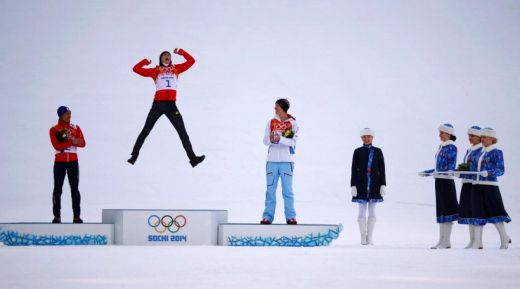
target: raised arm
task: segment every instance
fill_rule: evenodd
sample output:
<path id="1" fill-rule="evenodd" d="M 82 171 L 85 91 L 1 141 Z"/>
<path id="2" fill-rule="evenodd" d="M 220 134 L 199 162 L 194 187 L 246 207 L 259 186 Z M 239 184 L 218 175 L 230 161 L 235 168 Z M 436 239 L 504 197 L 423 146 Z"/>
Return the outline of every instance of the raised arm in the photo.
<path id="1" fill-rule="evenodd" d="M 184 57 L 186 60 L 185 62 L 180 64 L 176 64 L 175 67 L 177 71 L 179 74 L 184 72 L 190 68 L 195 62 L 195 60 L 189 53 L 182 49 L 178 49 L 176 53 Z"/>
<path id="2" fill-rule="evenodd" d="M 151 63 L 152 62 L 147 59 L 143 59 L 134 66 L 133 69 L 134 72 L 144 77 L 150 77 L 155 78 L 156 76 L 156 69 L 154 68 L 144 68 L 144 66 L 151 64 Z"/>

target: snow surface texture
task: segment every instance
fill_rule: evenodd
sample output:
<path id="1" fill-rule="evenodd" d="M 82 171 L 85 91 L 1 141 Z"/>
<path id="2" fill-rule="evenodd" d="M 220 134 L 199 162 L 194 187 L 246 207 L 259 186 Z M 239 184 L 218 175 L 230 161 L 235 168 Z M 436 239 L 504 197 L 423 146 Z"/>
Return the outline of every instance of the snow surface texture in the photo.
<path id="1" fill-rule="evenodd" d="M 406 288 L 511 288 L 520 281 L 519 225 L 520 134 L 518 115 L 520 84 L 520 3 L 516 1 L 161 1 L 0 1 L 0 6 L 0 90 L 1 164 L 0 222 L 51 221 L 52 153 L 47 130 L 56 122 L 55 110 L 62 103 L 71 107 L 74 120 L 86 134 L 87 147 L 80 151 L 82 216 L 88 222 L 100 221 L 101 208 L 155 208 L 228 209 L 231 222 L 259 222 L 264 204 L 266 147 L 261 143 L 266 122 L 273 114 L 274 100 L 287 96 L 301 128 L 294 182 L 299 223 L 341 223 L 345 226 L 340 238 L 327 248 L 137 248 L 133 247 L 75 248 L 0 248 L 1 288 L 257 288 L 287 287 L 302 288 Z M 498 236 L 493 226 L 485 226 L 483 251 L 460 250 L 468 242 L 467 226 L 454 225 L 451 251 L 434 251 L 426 249 L 437 241 L 438 228 L 435 222 L 433 180 L 418 178 L 415 172 L 432 167 L 438 143 L 437 126 L 446 122 L 453 123 L 458 133 L 459 163 L 468 144 L 464 133 L 470 125 L 493 126 L 499 133 L 499 147 L 504 150 L 506 173 L 500 180 L 505 206 L 513 220 L 506 228 L 514 241 L 509 251 L 498 251 Z M 177 135 L 166 118 L 160 119 L 147 140 L 135 167 L 125 163 L 151 104 L 155 85 L 130 70 L 142 58 L 151 58 L 155 65 L 160 51 L 183 47 L 197 59 L 196 65 L 180 77 L 178 103 L 196 152 L 209 156 L 199 168 L 191 169 Z M 373 248 L 358 246 L 357 205 L 350 202 L 349 176 L 352 151 L 361 143 L 357 132 L 366 126 L 376 130 L 374 144 L 383 149 L 387 166 L 388 194 L 378 208 Z M 69 189 L 64 188 L 62 217 L 72 219 Z M 281 195 L 275 222 L 284 222 Z"/>

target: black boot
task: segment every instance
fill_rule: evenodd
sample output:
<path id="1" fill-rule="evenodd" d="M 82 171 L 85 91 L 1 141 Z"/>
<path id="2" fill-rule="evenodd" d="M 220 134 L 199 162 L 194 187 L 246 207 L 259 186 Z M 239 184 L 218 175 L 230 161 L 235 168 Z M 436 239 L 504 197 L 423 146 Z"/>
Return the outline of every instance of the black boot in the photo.
<path id="1" fill-rule="evenodd" d="M 77 224 L 83 223 L 83 221 L 79 216 L 75 216 L 73 219 L 73 223 L 79 223 Z"/>
<path id="2" fill-rule="evenodd" d="M 127 162 L 133 165 L 135 164 L 133 163 L 135 163 L 137 159 L 139 154 L 132 154 L 130 158 L 126 161 L 129 161 Z"/>
<path id="3" fill-rule="evenodd" d="M 59 217 L 54 217 L 54 220 L 53 218 L 52 223 L 61 223 L 61 218 Z"/>
<path id="4" fill-rule="evenodd" d="M 287 224 L 290 225 L 297 225 L 297 220 L 294 218 L 290 218 L 292 219 L 287 220 Z"/>
<path id="5" fill-rule="evenodd" d="M 205 155 L 201 155 L 203 156 L 198 156 L 194 157 L 191 161 L 190 159 L 190 163 L 193 168 L 197 166 L 199 164 L 203 162 L 205 158 Z"/>

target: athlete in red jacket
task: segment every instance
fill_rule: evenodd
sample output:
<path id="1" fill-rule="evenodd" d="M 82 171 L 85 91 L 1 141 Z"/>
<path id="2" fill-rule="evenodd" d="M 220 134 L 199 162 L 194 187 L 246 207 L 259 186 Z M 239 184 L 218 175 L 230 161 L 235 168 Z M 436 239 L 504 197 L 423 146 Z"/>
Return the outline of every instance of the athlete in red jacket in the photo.
<path id="1" fill-rule="evenodd" d="M 55 150 L 54 177 L 53 204 L 53 212 L 54 216 L 53 223 L 61 223 L 61 201 L 62 189 L 65 177 L 67 174 L 71 190 L 72 205 L 74 217 L 73 223 L 83 223 L 80 217 L 80 201 L 81 199 L 79 189 L 79 168 L 77 152 L 77 148 L 84 148 L 86 144 L 83 134 L 79 126 L 70 123 L 71 116 L 71 112 L 68 107 L 60 106 L 57 111 L 59 118 L 58 123 L 50 129 L 49 133 L 51 142 Z"/>
<path id="2" fill-rule="evenodd" d="M 144 59 L 134 66 L 133 71 L 142 76 L 146 77 L 150 77 L 154 80 L 156 87 L 155 97 L 144 126 L 136 141 L 130 158 L 128 162 L 133 165 L 137 160 L 141 147 L 158 119 L 164 114 L 166 115 L 178 133 L 191 165 L 195 167 L 204 160 L 205 156 L 196 156 L 194 152 L 181 115 L 176 105 L 176 94 L 179 75 L 189 69 L 195 63 L 195 59 L 183 49 L 175 49 L 173 52 L 182 56 L 186 59 L 186 62 L 179 64 L 173 64 L 171 60 L 171 55 L 167 50 L 161 53 L 159 59 L 159 65 L 153 68 L 144 68 L 145 65 L 152 64 L 150 60 Z"/>

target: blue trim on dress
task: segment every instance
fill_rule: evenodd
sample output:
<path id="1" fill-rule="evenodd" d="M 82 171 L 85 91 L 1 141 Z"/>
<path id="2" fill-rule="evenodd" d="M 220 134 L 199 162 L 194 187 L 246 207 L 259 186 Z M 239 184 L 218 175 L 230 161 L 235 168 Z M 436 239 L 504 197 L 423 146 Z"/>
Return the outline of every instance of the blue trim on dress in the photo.
<path id="1" fill-rule="evenodd" d="M 456 214 L 448 216 L 443 216 L 437 217 L 437 223 L 443 223 L 452 222 L 457 220 L 459 216 L 459 214 Z"/>
<path id="2" fill-rule="evenodd" d="M 488 224 L 489 223 L 494 223 L 492 224 L 503 222 L 508 223 L 512 221 L 512 219 L 508 216 L 495 216 L 497 217 L 492 217 L 487 219 Z"/>
<path id="3" fill-rule="evenodd" d="M 375 203 L 379 203 L 384 202 L 384 199 L 382 198 L 378 199 L 368 199 L 370 200 L 362 199 L 352 199 L 352 202 L 355 203 L 369 203 L 367 202 Z"/>
<path id="4" fill-rule="evenodd" d="M 457 221 L 458 221 L 459 224 L 474 225 L 481 226 L 485 225 L 488 221 L 487 219 L 469 218 L 461 218 L 459 217 Z"/>

